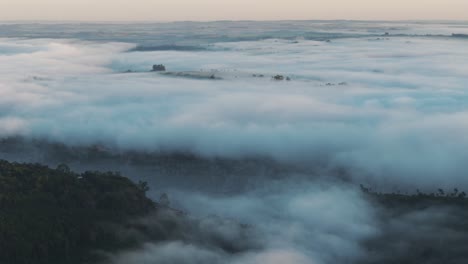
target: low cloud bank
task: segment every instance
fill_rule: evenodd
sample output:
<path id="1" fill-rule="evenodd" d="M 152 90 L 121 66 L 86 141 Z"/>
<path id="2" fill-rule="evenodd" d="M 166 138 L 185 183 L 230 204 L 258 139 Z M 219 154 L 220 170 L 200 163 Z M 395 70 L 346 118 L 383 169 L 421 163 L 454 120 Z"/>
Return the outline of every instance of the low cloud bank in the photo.
<path id="1" fill-rule="evenodd" d="M 435 259 L 449 251 L 457 262 L 465 238 L 449 228 L 467 217 L 456 207 L 431 206 L 407 211 L 378 205 L 355 188 L 356 183 L 375 186 L 378 191 L 412 190 L 433 191 L 437 188 L 466 190 L 468 186 L 467 169 L 468 74 L 466 41 L 452 38 L 374 37 L 325 41 L 275 39 L 212 44 L 206 50 L 126 52 L 135 48 L 137 44 L 87 42 L 75 40 L 38 39 L 0 39 L 0 158 L 14 159 L 16 149 L 32 161 L 47 156 L 44 152 L 74 161 L 73 166 L 87 166 L 83 160 L 102 169 L 122 168 L 131 172 L 137 162 L 135 173 L 141 178 L 152 177 L 150 196 L 162 190 L 169 192 L 173 206 L 189 212 L 191 221 L 180 224 L 166 242 L 148 243 L 140 249 L 109 255 L 113 263 L 217 263 L 240 264 L 275 263 L 395 263 L 403 259 L 416 260 Z M 152 65 L 160 62 L 173 72 L 190 71 L 195 74 L 216 74 L 215 80 L 148 72 Z M 150 231 L 165 230 L 150 218 L 138 220 Z M 290 77 L 290 81 L 275 81 L 271 77 L 279 74 Z M 121 235 L 144 239 L 145 234 L 136 232 Z M 410 245 L 421 245 L 430 249 L 419 252 Z M 345 184 L 328 174 L 348 180 Z"/>
<path id="2" fill-rule="evenodd" d="M 432 201 L 409 196 L 388 198 L 368 196 L 352 186 L 337 182 L 280 180 L 276 182 L 272 181 L 239 195 L 210 195 L 205 193 L 171 190 L 171 199 L 175 206 L 187 209 L 191 218 L 199 220 L 183 225 L 188 228 L 182 233 L 193 235 L 186 239 L 177 239 L 156 243 L 147 243 L 140 248 L 110 255 L 110 263 L 168 263 L 181 264 L 196 263 L 219 264 L 223 263 L 236 264 L 284 263 L 299 264 L 312 263 L 317 264 L 340 263 L 444 263 L 462 263 L 466 256 L 467 231 L 463 224 L 467 218 L 466 201 L 455 198 L 446 198 L 446 204 L 437 199 Z"/>
<path id="3" fill-rule="evenodd" d="M 117 254 L 111 257 L 111 263 L 207 263 L 211 264 L 220 263 L 244 264 L 269 263 L 289 263 L 293 264 L 353 262 L 365 256 L 365 250 L 362 246 L 362 242 L 378 233 L 375 221 L 371 206 L 361 195 L 353 189 L 322 183 L 313 184 L 283 183 L 271 184 L 264 188 L 253 190 L 238 196 L 214 197 L 200 193 L 180 192 L 173 192 L 175 202 L 180 206 L 190 208 L 191 215 L 197 219 L 202 219 L 194 230 L 198 230 L 195 235 L 198 239 L 194 241 L 175 240 L 161 243 L 148 243 L 140 249 Z M 222 215 L 225 220 L 221 221 L 213 215 Z M 232 223 L 243 223 L 242 227 Z"/>
<path id="4" fill-rule="evenodd" d="M 17 136 L 61 142 L 70 145 L 88 145 L 99 144 L 118 149 L 145 151 L 189 151 L 205 157 L 238 158 L 248 156 L 268 156 L 280 161 L 301 164 L 321 163 L 331 167 L 346 167 L 357 181 L 374 181 L 383 186 L 394 185 L 417 186 L 423 188 L 468 186 L 465 175 L 468 143 L 466 135 L 468 69 L 465 62 L 468 56 L 464 40 L 427 38 L 395 38 L 386 39 L 346 39 L 330 42 L 271 40 L 214 44 L 209 51 L 181 51 L 126 52 L 136 45 L 43 39 L 33 40 L 2 39 L 0 45 L 0 134 L 3 138 Z M 147 72 L 155 63 L 164 63 L 170 71 L 200 70 L 205 71 L 215 70 L 225 78 L 218 80 L 200 80 L 165 76 Z M 290 76 L 292 81 L 277 82 L 270 79 L 275 73 Z M 263 74 L 265 78 L 255 78 L 252 74 Z M 121 73 L 127 70 L 140 71 L 136 73 Z"/>

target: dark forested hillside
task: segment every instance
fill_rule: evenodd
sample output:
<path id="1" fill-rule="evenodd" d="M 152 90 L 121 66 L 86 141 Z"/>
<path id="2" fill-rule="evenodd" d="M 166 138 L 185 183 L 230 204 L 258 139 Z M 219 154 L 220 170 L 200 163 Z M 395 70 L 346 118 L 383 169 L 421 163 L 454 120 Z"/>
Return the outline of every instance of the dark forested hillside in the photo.
<path id="1" fill-rule="evenodd" d="M 136 185 L 126 178 L 115 173 L 87 172 L 80 174 L 76 174 L 70 171 L 66 165 L 60 165 L 56 170 L 37 164 L 22 164 L 0 161 L 0 263 L 74 263 L 89 260 L 92 256 L 90 249 L 99 249 L 103 250 L 128 246 L 129 241 L 120 241 L 113 230 L 125 225 L 127 220 L 133 217 L 145 215 L 155 208 L 155 204 L 145 196 L 146 188 L 144 184 Z"/>
<path id="2" fill-rule="evenodd" d="M 465 192 L 455 189 L 451 191 L 446 191 L 439 189 L 433 193 L 423 193 L 418 190 L 413 194 L 385 193 L 378 193 L 361 186 L 362 191 L 377 211 L 377 217 L 381 230 L 378 235 L 365 242 L 368 253 L 361 263 L 366 264 L 383 263 L 381 264 L 400 263 L 416 264 L 423 263 L 438 264 L 442 263 L 449 264 L 460 264 L 467 263 L 468 255 L 468 200 Z"/>

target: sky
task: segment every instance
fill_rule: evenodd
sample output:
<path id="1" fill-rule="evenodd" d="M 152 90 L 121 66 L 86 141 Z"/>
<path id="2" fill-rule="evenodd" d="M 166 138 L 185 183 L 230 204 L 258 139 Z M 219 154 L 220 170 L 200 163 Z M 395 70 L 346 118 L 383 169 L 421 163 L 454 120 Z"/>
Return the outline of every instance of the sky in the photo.
<path id="1" fill-rule="evenodd" d="M 360 20 L 468 20 L 468 1 L 464 0 L 329 0 L 291 0 L 287 1 L 269 0 L 196 0 L 131 0 L 23 0 L 0 0 L 0 21 L 16 20 L 89 21 L 180 21 L 241 20 L 289 20 L 341 19 Z"/>

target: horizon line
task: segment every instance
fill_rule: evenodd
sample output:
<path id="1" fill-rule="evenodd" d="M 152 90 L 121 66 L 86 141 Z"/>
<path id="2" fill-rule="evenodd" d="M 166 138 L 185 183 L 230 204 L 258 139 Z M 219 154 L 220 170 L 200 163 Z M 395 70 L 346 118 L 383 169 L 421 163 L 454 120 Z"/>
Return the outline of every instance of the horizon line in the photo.
<path id="1" fill-rule="evenodd" d="M 352 22 L 387 22 L 391 23 L 406 22 L 449 22 L 468 23 L 468 20 L 452 19 L 400 19 L 390 20 L 386 19 L 382 20 L 366 19 L 274 19 L 254 20 L 246 19 L 234 20 L 230 19 L 210 20 L 65 20 L 43 19 L 7 19 L 5 20 L 0 20 L 0 23 L 21 23 L 25 24 L 48 23 L 48 24 L 69 23 L 103 24 L 107 23 L 118 24 L 132 24 L 143 23 L 141 24 L 159 23 L 163 24 L 168 23 L 199 23 L 234 22 L 323 22 L 331 22 L 335 21 Z"/>

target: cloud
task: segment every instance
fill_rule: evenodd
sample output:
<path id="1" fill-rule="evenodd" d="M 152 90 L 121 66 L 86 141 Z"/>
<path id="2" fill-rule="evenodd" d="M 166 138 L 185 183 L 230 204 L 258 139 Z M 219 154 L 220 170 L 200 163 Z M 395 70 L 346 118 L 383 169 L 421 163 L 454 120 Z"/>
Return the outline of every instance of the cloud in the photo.
<path id="1" fill-rule="evenodd" d="M 378 234 L 375 216 L 372 207 L 356 189 L 334 183 L 281 181 L 276 183 L 270 183 L 262 188 L 256 188 L 239 195 L 231 195 L 215 196 L 203 193 L 175 190 L 171 193 L 173 202 L 188 210 L 190 217 L 197 220 L 184 226 L 191 226 L 192 239 L 179 239 L 147 244 L 140 249 L 116 254 L 112 256 L 111 263 L 219 263 L 242 264 L 281 263 L 301 264 L 310 263 L 336 263 L 357 261 L 366 254 L 362 243 Z M 247 230 L 241 230 L 240 224 L 244 225 Z"/>
<path id="2" fill-rule="evenodd" d="M 192 263 L 196 264 L 209 263 L 222 263 L 222 256 L 203 248 L 199 248 L 195 245 L 190 245 L 179 242 L 173 242 L 160 245 L 148 244 L 140 251 L 130 252 L 117 257 L 115 259 L 112 263 L 140 263 L 144 264 L 157 263 L 167 264 L 171 263 L 178 264 L 187 264 Z"/>
<path id="3" fill-rule="evenodd" d="M 368 181 L 383 185 L 389 182 L 407 186 L 417 185 L 422 187 L 468 185 L 464 175 L 467 144 L 465 120 L 467 104 L 466 84 L 468 69 L 465 63 L 467 54 L 463 41 L 432 38 L 402 38 L 374 41 L 365 38 L 335 40 L 331 43 L 303 40 L 298 43 L 276 39 L 248 42 L 219 43 L 211 45 L 207 51 L 176 51 L 126 52 L 135 45 L 118 43 L 99 43 L 70 40 L 39 39 L 33 40 L 2 39 L 0 45 L 0 94 L 1 119 L 8 121 L 0 132 L 4 137 L 16 133 L 28 137 L 63 142 L 70 145 L 103 144 L 116 148 L 150 151 L 191 151 L 203 156 L 236 158 L 248 155 L 269 156 L 281 161 L 311 164 L 318 160 L 325 161 L 328 166 L 348 167 L 357 181 Z M 164 63 L 170 71 L 209 71 L 214 68 L 223 79 L 215 81 L 173 77 L 147 72 L 154 63 Z M 269 77 L 275 74 L 291 75 L 292 81 L 274 82 Z M 264 74 L 266 78 L 253 78 L 251 74 Z M 139 72 L 128 74 L 120 73 L 128 69 Z"/>
<path id="4" fill-rule="evenodd" d="M 290 263 L 331 263 L 354 259 L 358 259 L 363 253 L 363 249 L 359 247 L 360 242 L 373 236 L 377 231 L 374 221 L 374 212 L 370 205 L 355 189 L 334 183 L 293 181 L 281 180 L 283 181 L 265 183 L 265 187 L 260 187 L 238 195 L 222 196 L 210 196 L 205 194 L 175 191 L 171 192 L 182 207 L 199 216 L 206 214 L 221 215 L 230 219 L 253 226 L 257 231 L 256 236 L 266 248 L 253 256 L 249 252 L 248 256 L 253 262 L 243 260 L 243 263 L 261 263 L 260 259 L 267 259 L 275 256 L 296 261 Z"/>
<path id="5" fill-rule="evenodd" d="M 377 241 L 405 256 L 393 234 L 403 234 L 416 245 L 420 236 L 428 230 L 438 230 L 454 241 L 459 237 L 445 230 L 443 217 L 451 210 L 434 208 L 392 215 L 371 203 L 352 187 L 329 177 L 335 169 L 344 170 L 352 183 L 365 183 L 383 190 L 416 189 L 432 191 L 437 188 L 468 188 L 467 167 L 468 70 L 466 63 L 468 52 L 465 41 L 439 37 L 402 37 L 385 39 L 363 38 L 335 39 L 331 42 L 274 39 L 210 44 L 204 50 L 190 51 L 160 50 L 148 52 L 128 52 L 137 44 L 48 39 L 0 39 L 0 138 L 19 136 L 74 146 L 100 145 L 112 151 L 165 152 L 187 151 L 197 155 L 195 161 L 163 164 L 156 170 L 149 166 L 138 171 L 162 181 L 156 188 L 167 189 L 175 206 L 190 211 L 195 219 L 180 236 L 161 243 L 148 243 L 139 249 L 112 255 L 112 262 L 119 263 L 201 263 L 255 264 L 259 263 L 324 264 L 380 260 L 391 255 L 388 251 L 378 255 L 369 254 L 368 242 Z M 221 79 L 186 78 L 150 72 L 151 65 L 162 63 L 171 71 L 192 71 L 192 75 L 213 73 Z M 245 184 L 230 194 L 221 194 L 226 188 L 217 185 L 221 182 L 226 185 Z M 275 160 L 269 163 L 242 160 L 249 157 L 266 157 Z M 278 82 L 270 79 L 277 74 L 288 76 L 293 80 Z M 238 222 L 251 227 L 248 234 L 240 231 Z M 297 166 L 312 174 L 289 173 Z M 42 153 L 25 147 L 27 154 L 36 157 Z M 181 176 L 163 172 L 168 166 Z M 151 226 L 151 218 L 144 224 Z M 415 225 L 418 231 L 410 232 Z"/>

